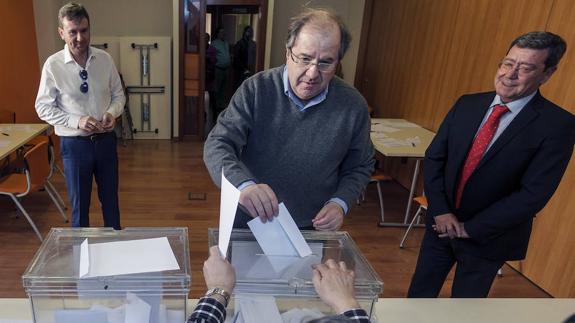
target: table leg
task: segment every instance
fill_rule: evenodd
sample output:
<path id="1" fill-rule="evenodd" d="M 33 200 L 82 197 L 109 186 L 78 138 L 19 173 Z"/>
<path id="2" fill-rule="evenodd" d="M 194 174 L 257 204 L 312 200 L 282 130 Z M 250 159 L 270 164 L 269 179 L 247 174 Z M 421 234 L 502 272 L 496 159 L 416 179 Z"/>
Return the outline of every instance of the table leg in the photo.
<path id="1" fill-rule="evenodd" d="M 420 159 L 417 159 L 416 162 L 412 179 L 411 187 L 409 192 L 407 206 L 404 218 L 404 224 L 407 224 L 412 204 L 412 200 L 415 193 L 415 187 L 417 183 L 419 171 L 420 163 Z"/>

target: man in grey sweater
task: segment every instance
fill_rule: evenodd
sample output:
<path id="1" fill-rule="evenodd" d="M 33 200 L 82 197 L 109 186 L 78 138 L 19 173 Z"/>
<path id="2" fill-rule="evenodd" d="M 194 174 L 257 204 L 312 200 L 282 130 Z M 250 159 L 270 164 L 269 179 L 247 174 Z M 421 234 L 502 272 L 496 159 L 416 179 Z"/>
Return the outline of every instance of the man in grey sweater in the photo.
<path id="1" fill-rule="evenodd" d="M 286 43 L 286 64 L 257 74 L 243 82 L 207 139 L 204 148 L 204 161 L 215 184 L 220 185 L 222 168 L 227 179 L 241 191 L 240 204 L 233 227 L 246 227 L 246 221 L 259 216 L 262 221 L 272 220 L 278 212 L 278 201 L 284 202 L 299 227 L 305 229 L 336 230 L 341 227 L 344 215 L 368 182 L 373 168 L 373 149 L 370 139 L 370 121 L 366 102 L 356 89 L 334 76 L 337 64 L 342 58 L 349 44 L 350 36 L 339 16 L 324 10 L 310 9 L 292 19 Z"/>

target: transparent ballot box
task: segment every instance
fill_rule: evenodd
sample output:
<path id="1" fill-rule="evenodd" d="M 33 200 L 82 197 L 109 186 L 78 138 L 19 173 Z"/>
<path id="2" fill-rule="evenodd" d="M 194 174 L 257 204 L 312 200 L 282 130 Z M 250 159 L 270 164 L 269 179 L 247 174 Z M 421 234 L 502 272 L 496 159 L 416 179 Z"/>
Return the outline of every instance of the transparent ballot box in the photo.
<path id="1" fill-rule="evenodd" d="M 34 323 L 112 323 L 116 322 L 129 323 L 183 323 L 187 317 L 186 308 L 189 289 L 191 282 L 188 237 L 188 228 L 127 228 L 123 230 L 114 230 L 110 228 L 52 228 L 23 275 L 23 284 L 31 303 Z"/>
<path id="2" fill-rule="evenodd" d="M 313 274 L 312 265 L 322 263 L 329 259 L 345 262 L 349 269 L 355 270 L 355 294 L 361 307 L 373 318 L 375 314 L 375 303 L 383 290 L 383 282 L 362 254 L 350 236 L 347 232 L 335 232 L 301 231 L 313 254 L 302 258 L 297 256 L 265 256 L 250 230 L 244 229 L 233 229 L 227 254 L 227 258 L 235 268 L 237 280 L 231 303 L 228 307 L 228 317 L 233 317 L 236 313 L 234 307 L 252 299 L 264 298 L 263 304 L 273 296 L 280 313 L 296 309 L 312 310 L 316 313 L 327 315 L 334 314 L 330 308 L 321 301 L 314 288 L 312 280 Z M 218 245 L 218 229 L 209 229 L 209 246 Z"/>

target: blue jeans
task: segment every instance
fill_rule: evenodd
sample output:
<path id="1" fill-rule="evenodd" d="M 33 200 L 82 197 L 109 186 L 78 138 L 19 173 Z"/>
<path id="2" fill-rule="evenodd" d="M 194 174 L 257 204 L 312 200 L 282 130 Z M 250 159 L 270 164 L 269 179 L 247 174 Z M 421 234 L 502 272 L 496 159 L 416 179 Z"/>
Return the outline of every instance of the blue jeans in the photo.
<path id="1" fill-rule="evenodd" d="M 98 189 L 98 195 L 101 205 L 105 227 L 112 227 L 117 230 L 121 229 L 118 196 L 118 162 L 116 144 L 116 137 L 113 131 L 93 137 L 61 137 L 61 154 L 63 161 L 68 194 L 72 209 L 72 227 L 89 227 L 89 214 L 92 186 L 92 178 L 95 178 Z"/>

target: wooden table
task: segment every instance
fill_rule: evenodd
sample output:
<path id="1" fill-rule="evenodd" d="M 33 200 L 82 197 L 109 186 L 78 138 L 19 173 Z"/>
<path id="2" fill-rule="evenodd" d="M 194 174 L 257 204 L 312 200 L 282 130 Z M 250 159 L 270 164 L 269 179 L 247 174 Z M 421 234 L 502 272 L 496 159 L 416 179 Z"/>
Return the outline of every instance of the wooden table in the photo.
<path id="1" fill-rule="evenodd" d="M 48 124 L 42 123 L 44 124 L 0 124 L 0 160 L 6 157 L 40 134 L 46 132 L 51 126 Z"/>
<path id="2" fill-rule="evenodd" d="M 561 323 L 570 315 L 575 313 L 575 299 L 555 299 L 551 298 L 539 299 L 522 298 L 518 299 L 507 298 L 503 299 L 492 298 L 482 299 L 451 299 L 447 298 L 429 299 L 381 298 L 375 305 L 376 317 L 371 322 L 376 323 L 449 323 L 455 322 L 476 323 L 509 323 L 513 322 L 530 323 Z M 0 299 L 0 323 L 4 320 L 13 320 L 17 322 L 32 322 L 31 306 L 27 298 L 17 298 Z M 188 301 L 188 316 L 197 302 L 196 298 Z"/>
<path id="3" fill-rule="evenodd" d="M 413 198 L 418 177 L 421 159 L 425 156 L 425 152 L 434 137 L 434 133 L 416 124 L 403 119 L 389 119 L 371 118 L 371 139 L 376 150 L 386 157 L 415 158 L 416 160 L 413 174 L 403 223 L 395 223 L 385 222 L 384 218 L 379 224 L 381 226 L 407 226 Z"/>

